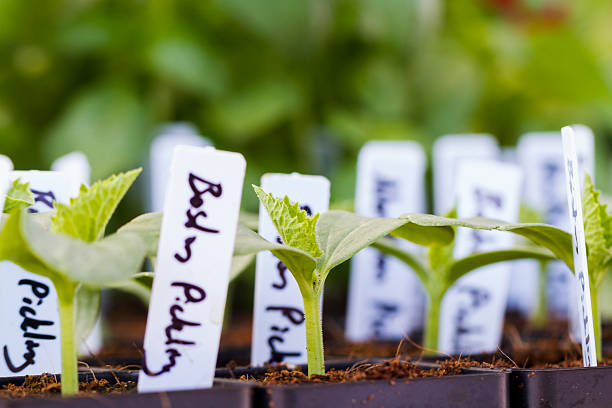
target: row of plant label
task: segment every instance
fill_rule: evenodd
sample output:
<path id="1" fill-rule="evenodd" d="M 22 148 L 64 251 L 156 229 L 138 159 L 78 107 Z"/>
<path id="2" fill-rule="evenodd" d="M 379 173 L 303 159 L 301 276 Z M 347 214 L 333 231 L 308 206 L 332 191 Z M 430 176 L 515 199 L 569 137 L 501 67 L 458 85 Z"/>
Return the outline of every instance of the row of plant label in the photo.
<path id="1" fill-rule="evenodd" d="M 468 354 L 495 351 L 500 341 L 504 314 L 508 304 L 531 316 L 538 306 L 539 260 L 504 262 L 498 260 L 527 258 L 564 260 L 548 263 L 549 308 L 560 314 L 571 312 L 576 338 L 582 338 L 585 364 L 596 364 L 579 183 L 594 168 L 594 140 L 588 127 L 563 128 L 563 144 L 559 132 L 524 134 L 513 154 L 503 153 L 490 135 L 450 135 L 439 138 L 433 146 L 434 201 L 436 214 L 453 213 L 461 221 L 424 215 L 412 217 L 401 214 L 426 212 L 425 172 L 428 163 L 423 148 L 413 141 L 369 142 L 358 155 L 355 213 L 329 212 L 330 183 L 325 177 L 294 174 L 266 174 L 261 180 L 258 234 L 238 225 L 246 164 L 241 154 L 215 150 L 205 139 L 179 128 L 170 128 L 156 138 L 151 146 L 150 181 L 151 210 L 163 210 L 159 239 L 155 233 L 154 213 L 140 217 L 103 239 L 107 220 L 139 172 L 130 172 L 87 187 L 89 172 L 86 157 L 74 153 L 55 162 L 52 171 L 12 171 L 10 160 L 0 160 L 0 189 L 8 191 L 7 202 L 18 203 L 19 182 L 29 184 L 33 202 L 22 195 L 30 213 L 56 210 L 54 215 L 26 216 L 15 209 L 5 220 L 0 239 L 0 258 L 14 261 L 2 261 L 4 281 L 0 288 L 4 311 L 1 321 L 3 346 L 0 375 L 9 376 L 63 371 L 63 383 L 74 380 L 66 375 L 74 345 L 60 339 L 60 333 L 79 332 L 80 326 L 97 326 L 86 340 L 87 349 L 94 352 L 101 345 L 99 324 L 92 325 L 98 313 L 81 313 L 98 300 L 100 287 L 128 287 L 151 277 L 132 273 L 148 256 L 153 261 L 154 275 L 144 345 L 145 353 L 138 388 L 144 392 L 210 387 L 213 380 L 228 286 L 233 272 L 241 270 L 257 252 L 251 363 L 306 363 L 317 372 L 322 363 L 322 341 L 311 334 L 319 330 L 323 284 L 330 269 L 352 256 L 346 328 L 350 340 L 395 339 L 425 327 L 425 346 L 449 354 Z M 486 230 L 506 228 L 469 217 L 483 217 L 518 223 L 522 200 L 539 213 L 545 222 L 573 232 L 575 254 L 566 257 L 550 243 L 548 253 L 526 247 L 525 228 L 506 227 L 511 233 Z M 452 273 L 442 285 L 433 278 L 440 264 Z M 428 264 L 417 263 L 425 245 L 447 243 L 455 239 L 452 246 L 430 245 L 427 250 Z M 569 268 L 572 261 L 585 272 L 582 280 L 574 280 Z M 497 259 L 469 258 L 473 253 L 496 253 Z M 392 232 L 397 238 L 381 238 Z M 9 243 L 10 234 L 20 237 Z"/>

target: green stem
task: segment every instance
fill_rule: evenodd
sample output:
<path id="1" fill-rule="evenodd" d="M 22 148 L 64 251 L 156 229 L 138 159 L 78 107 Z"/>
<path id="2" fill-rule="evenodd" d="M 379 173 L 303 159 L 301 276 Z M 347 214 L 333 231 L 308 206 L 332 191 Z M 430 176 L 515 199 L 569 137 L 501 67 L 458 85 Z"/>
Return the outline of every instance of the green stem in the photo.
<path id="1" fill-rule="evenodd" d="M 536 311 L 532 318 L 532 322 L 534 327 L 539 328 L 545 328 L 548 318 L 548 310 L 547 287 L 547 261 L 541 261 L 540 264 L 538 284 L 538 302 Z"/>
<path id="2" fill-rule="evenodd" d="M 311 295 L 303 296 L 306 331 L 307 350 L 308 370 L 308 375 L 325 375 L 324 358 L 323 338 L 322 331 L 322 323 L 320 307 L 320 296 L 316 296 L 316 292 Z"/>
<path id="3" fill-rule="evenodd" d="M 593 322 L 595 342 L 597 360 L 600 361 L 602 360 L 602 348 L 601 325 L 601 318 L 599 310 L 599 305 L 598 290 L 595 285 L 591 284 L 590 289 L 591 301 L 591 305 L 593 317 Z"/>
<path id="4" fill-rule="evenodd" d="M 76 286 L 70 284 L 70 290 L 65 283 L 59 285 L 54 282 L 58 295 L 58 300 L 60 323 L 61 357 L 62 362 L 61 373 L 61 390 L 62 396 L 66 396 L 75 395 L 78 391 L 78 380 L 77 357 L 75 335 L 75 296 Z M 62 287 L 67 290 L 61 290 Z"/>
<path id="5" fill-rule="evenodd" d="M 426 320 L 423 345 L 425 349 L 425 354 L 436 354 L 438 349 L 439 331 L 439 321 L 441 308 L 441 304 L 444 293 L 444 291 L 437 288 L 431 288 L 428 290 L 429 298 L 428 310 L 426 312 Z"/>

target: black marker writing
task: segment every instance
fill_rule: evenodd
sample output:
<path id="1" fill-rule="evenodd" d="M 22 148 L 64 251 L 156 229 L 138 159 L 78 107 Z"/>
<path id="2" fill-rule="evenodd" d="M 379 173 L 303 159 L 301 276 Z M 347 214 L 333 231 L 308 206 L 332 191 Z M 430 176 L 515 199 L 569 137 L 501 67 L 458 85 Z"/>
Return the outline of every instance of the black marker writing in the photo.
<path id="1" fill-rule="evenodd" d="M 30 190 L 34 196 L 34 203 L 41 202 L 50 209 L 54 209 L 53 203 L 56 199 L 52 190 L 47 192 L 41 191 L 34 189 L 30 189 Z M 29 208 L 28 211 L 32 213 L 36 213 L 40 211 L 33 208 Z"/>
<path id="2" fill-rule="evenodd" d="M 184 282 L 173 282 L 170 286 L 182 288 L 183 299 L 178 295 L 175 299 L 176 303 L 170 306 L 169 311 L 170 318 L 170 323 L 164 330 L 166 338 L 165 345 L 178 345 L 178 346 L 166 348 L 165 352 L 168 356 L 168 363 L 162 365 L 161 369 L 157 371 L 153 371 L 148 367 L 146 356 L 143 354 L 143 372 L 149 376 L 158 376 L 171 371 L 177 362 L 177 358 L 182 355 L 176 347 L 181 346 L 192 346 L 197 343 L 193 340 L 184 338 L 178 338 L 175 336 L 180 335 L 185 327 L 194 327 L 201 326 L 201 322 L 196 322 L 185 320 L 181 316 L 184 312 L 184 306 L 189 304 L 202 302 L 206 298 L 206 294 L 204 290 L 196 285 Z"/>
<path id="3" fill-rule="evenodd" d="M 204 195 L 208 193 L 215 198 L 221 197 L 223 189 L 221 184 L 208 181 L 190 172 L 188 178 L 188 183 L 192 193 L 189 203 L 192 208 L 188 208 L 185 213 L 187 220 L 184 225 L 187 229 L 193 229 L 207 233 L 219 233 L 219 230 L 205 226 L 203 222 L 208 216 L 206 212 L 201 209 L 194 213 L 192 209 L 199 209 L 204 203 Z M 195 235 L 185 238 L 183 246 L 186 254 L 175 253 L 173 258 L 182 263 L 186 263 L 191 259 L 192 251 L 191 246 L 196 240 Z"/>
<path id="4" fill-rule="evenodd" d="M 19 309 L 19 314 L 23 319 L 20 328 L 23 332 L 23 337 L 27 339 L 24 343 L 26 351 L 22 356 L 24 361 L 20 364 L 16 365 L 10 356 L 11 354 L 6 344 L 3 348 L 3 354 L 5 362 L 10 371 L 14 373 L 20 372 L 27 367 L 36 363 L 35 359 L 36 355 L 35 349 L 39 347 L 40 343 L 28 339 L 45 340 L 52 340 L 57 339 L 55 335 L 36 332 L 39 328 L 53 326 L 54 321 L 36 319 L 37 312 L 36 307 L 42 305 L 44 300 L 49 294 L 50 290 L 48 285 L 31 279 L 23 279 L 18 282 L 18 286 L 29 286 L 33 295 L 37 299 L 32 299 L 29 297 L 25 297 L 21 300 L 26 304 Z"/>
<path id="5" fill-rule="evenodd" d="M 467 286 L 462 286 L 458 288 L 458 293 L 464 293 L 468 295 L 468 299 L 459 305 L 454 316 L 456 331 L 453 341 L 453 351 L 462 351 L 467 345 L 466 336 L 473 334 L 481 333 L 486 322 L 474 325 L 468 325 L 469 316 L 479 308 L 487 304 L 489 301 L 490 296 L 488 291 L 482 288 Z M 476 344 L 471 344 L 468 346 L 476 348 L 480 346 Z"/>
<path id="6" fill-rule="evenodd" d="M 574 262 L 575 268 L 575 273 L 578 278 L 580 285 L 580 297 L 582 317 L 585 349 L 584 357 L 587 366 L 591 366 L 591 344 L 590 333 L 588 329 L 589 325 L 589 318 L 585 303 L 585 295 L 586 291 L 585 284 L 585 273 L 581 262 Z M 573 218 L 574 232 L 574 259 L 581 259 L 581 254 L 578 239 L 578 222 L 577 218 L 578 214 L 578 210 L 576 204 L 575 190 L 576 186 L 572 183 L 576 176 L 573 160 L 567 159 L 567 165 L 569 176 L 569 187 L 571 206 L 571 217 Z"/>

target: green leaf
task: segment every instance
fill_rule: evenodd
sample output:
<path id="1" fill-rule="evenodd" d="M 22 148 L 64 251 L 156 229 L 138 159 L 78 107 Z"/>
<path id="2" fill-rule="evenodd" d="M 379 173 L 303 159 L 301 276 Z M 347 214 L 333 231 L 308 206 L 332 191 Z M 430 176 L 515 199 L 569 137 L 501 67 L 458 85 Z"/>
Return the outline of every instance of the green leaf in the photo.
<path id="1" fill-rule="evenodd" d="M 234 249 L 234 258 L 248 255 L 252 255 L 262 251 L 270 250 L 276 257 L 284 263 L 293 275 L 301 288 L 310 285 L 312 278 L 312 274 L 316 266 L 316 260 L 308 253 L 300 249 L 274 243 L 268 241 L 242 224 L 238 224 Z"/>
<path id="2" fill-rule="evenodd" d="M 444 226 L 425 227 L 421 224 L 408 219 L 386 218 L 372 218 L 364 217 L 348 212 L 336 210 L 322 213 L 316 231 L 317 237 L 324 255 L 318 260 L 318 269 L 326 274 L 336 266 L 350 258 L 356 253 L 389 234 L 409 240 L 418 244 L 427 243 L 452 241 L 454 234 L 450 227 Z M 413 218 L 418 221 L 418 216 Z"/>
<path id="3" fill-rule="evenodd" d="M 607 214 L 607 205 L 599 202 L 599 191 L 596 191 L 587 173 L 585 179 L 584 190 L 582 199 L 583 203 L 584 218 L 585 238 L 588 254 L 588 266 L 590 273 L 590 277 L 597 287 L 600 285 L 604 275 L 612 258 L 610 251 L 612 244 L 612 217 Z"/>
<path id="4" fill-rule="evenodd" d="M 36 257 L 29 249 L 25 241 L 21 232 L 21 223 L 22 211 L 16 211 L 7 217 L 3 217 L 4 221 L 4 225 L 0 231 L 0 260 L 10 261 L 30 272 L 53 279 L 58 275 Z M 43 228 L 49 228 L 50 224 L 50 213 L 38 213 L 27 215 L 31 218 L 31 222 L 41 224 Z"/>
<path id="5" fill-rule="evenodd" d="M 573 272 L 572 238 L 570 234 L 558 228 L 546 224 L 534 223 L 512 224 L 501 221 L 480 217 L 461 219 L 446 218 L 433 215 L 413 214 L 401 215 L 402 219 L 414 220 L 415 216 L 420 225 L 445 226 L 465 227 L 475 229 L 508 231 L 526 237 L 535 243 L 548 249 L 559 259 L 565 262 Z"/>
<path id="6" fill-rule="evenodd" d="M 12 214 L 7 221 L 5 227 L 0 233 L 0 258 L 12 261 L 27 270 L 45 276 L 61 276 L 67 280 L 95 287 L 103 287 L 106 283 L 126 279 L 140 271 L 146 252 L 146 244 L 136 232 L 116 233 L 96 242 L 90 243 L 59 233 L 52 232 L 49 226 L 49 218 L 35 217 L 22 211 Z M 10 239 L 6 239 L 5 233 L 11 234 Z M 6 242 L 14 241 L 18 244 L 11 245 Z"/>
<path id="7" fill-rule="evenodd" d="M 13 181 L 12 185 L 7 193 L 3 212 L 8 213 L 12 212 L 16 208 L 20 210 L 28 207 L 34 204 L 34 198 L 29 188 L 29 183 L 21 183 L 19 179 Z"/>
<path id="8" fill-rule="evenodd" d="M 270 194 L 267 194 L 259 187 L 252 185 L 260 201 L 264 206 L 281 238 L 282 242 L 287 246 L 299 249 L 307 253 L 316 258 L 322 255 L 317 239 L 315 231 L 319 214 L 310 217 L 305 210 L 301 210 L 297 202 L 292 204 L 286 195 L 282 201 Z"/>
<path id="9" fill-rule="evenodd" d="M 453 262 L 448 267 L 446 283 L 449 287 L 458 279 L 469 272 L 481 267 L 495 263 L 506 261 L 521 259 L 533 259 L 549 261 L 556 259 L 554 255 L 547 250 L 529 247 L 522 248 L 517 247 L 507 250 L 500 250 L 481 253 L 475 253 Z"/>
<path id="10" fill-rule="evenodd" d="M 100 309 L 101 293 L 100 288 L 93 288 L 81 285 L 77 289 L 75 296 L 76 321 L 75 326 L 75 338 L 78 346 L 86 340 L 97 321 Z"/>
<path id="11" fill-rule="evenodd" d="M 96 182 L 90 188 L 82 185 L 79 196 L 70 200 L 70 205 L 55 202 L 56 213 L 52 220 L 53 231 L 68 235 L 86 242 L 92 242 L 101 238 L 104 234 L 105 228 L 117 206 L 141 171 L 141 168 L 111 176 L 105 180 Z"/>
<path id="12" fill-rule="evenodd" d="M 159 212 L 155 213 L 148 213 L 140 215 L 121 227 L 116 231 L 119 233 L 130 232 L 138 234 L 141 240 L 145 243 L 146 249 L 146 256 L 152 258 L 157 256 L 162 217 L 162 213 Z"/>

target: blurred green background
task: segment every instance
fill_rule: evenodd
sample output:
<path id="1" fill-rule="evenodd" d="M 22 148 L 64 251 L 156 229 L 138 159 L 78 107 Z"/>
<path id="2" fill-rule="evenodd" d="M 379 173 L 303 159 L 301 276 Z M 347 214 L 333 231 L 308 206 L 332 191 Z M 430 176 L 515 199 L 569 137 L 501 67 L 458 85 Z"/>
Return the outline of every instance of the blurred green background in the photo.
<path id="1" fill-rule="evenodd" d="M 512 145 L 524 131 L 559 129 L 563 125 L 578 122 L 592 126 L 598 138 L 598 184 L 607 190 L 609 141 L 612 134 L 612 2 L 604 0 L 562 1 L 526 0 L 173 0 L 44 0 L 38 1 L 0 0 L 0 152 L 10 156 L 18 168 L 47 168 L 55 157 L 73 150 L 83 150 L 92 162 L 94 179 L 145 164 L 152 132 L 160 122 L 191 121 L 219 148 L 243 152 L 248 162 L 246 186 L 259 180 L 262 173 L 295 171 L 324 174 L 332 180 L 332 197 L 336 201 L 353 197 L 356 154 L 363 143 L 371 139 L 413 139 L 421 141 L 427 149 L 440 134 L 472 131 L 494 133 L 503 145 Z M 143 180 L 121 215 L 124 219 L 144 208 Z M 255 194 L 245 194 L 245 208 L 255 209 Z"/>

